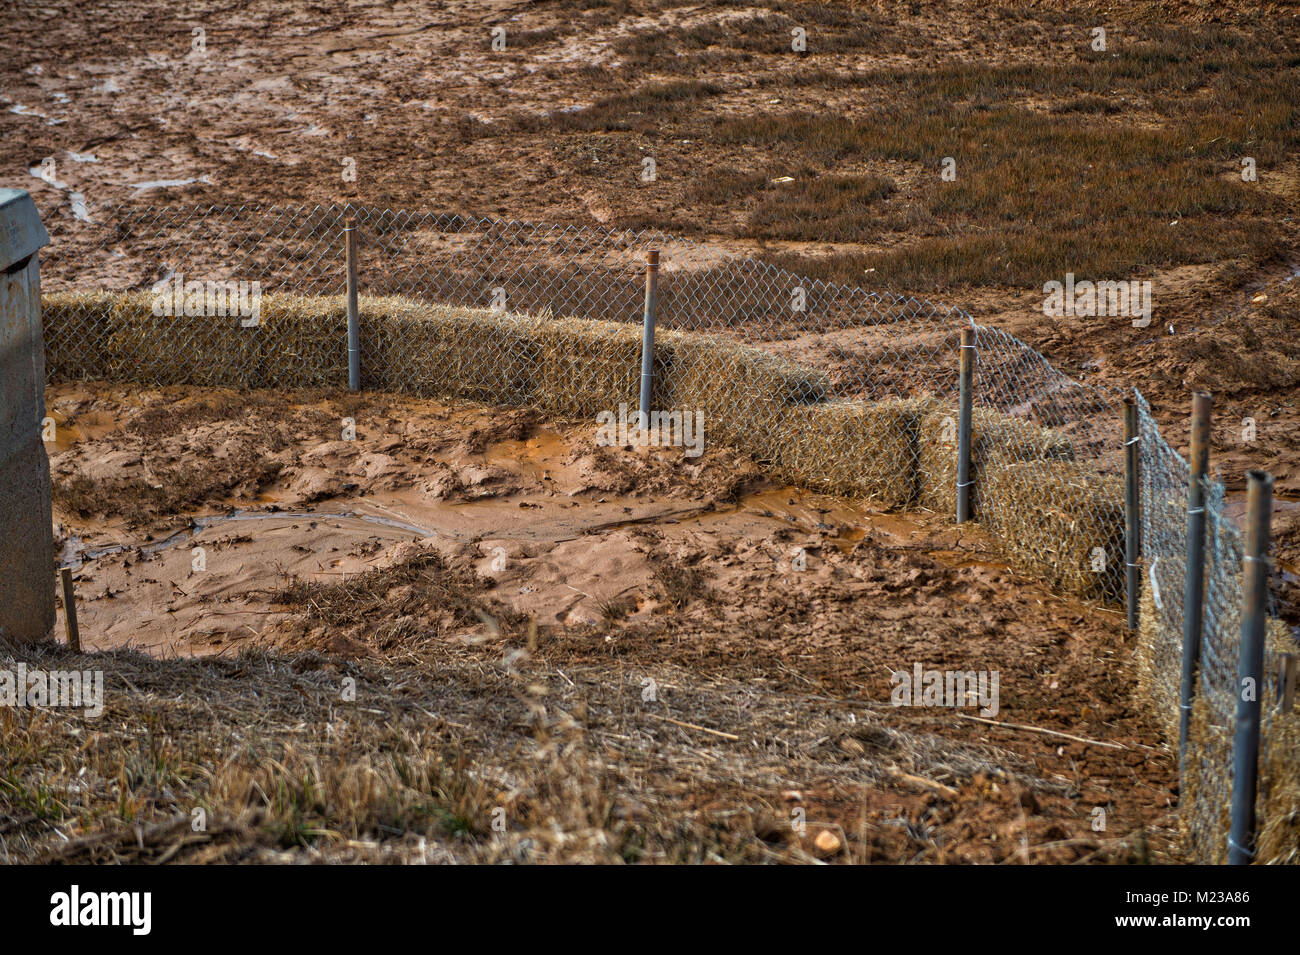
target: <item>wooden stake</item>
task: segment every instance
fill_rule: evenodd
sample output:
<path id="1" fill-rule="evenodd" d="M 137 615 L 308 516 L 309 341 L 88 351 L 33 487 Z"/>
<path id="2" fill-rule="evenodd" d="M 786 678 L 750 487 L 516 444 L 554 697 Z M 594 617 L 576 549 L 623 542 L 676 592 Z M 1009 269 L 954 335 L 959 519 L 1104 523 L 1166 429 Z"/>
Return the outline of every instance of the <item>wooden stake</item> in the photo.
<path id="1" fill-rule="evenodd" d="M 1278 701 L 1281 712 L 1287 713 L 1293 710 L 1295 701 L 1297 680 L 1297 664 L 1300 660 L 1295 654 L 1280 654 L 1277 659 L 1278 675 Z"/>
<path id="2" fill-rule="evenodd" d="M 81 652 L 72 570 L 68 567 L 63 567 L 60 572 L 62 584 L 63 598 L 68 646 L 75 652 Z"/>

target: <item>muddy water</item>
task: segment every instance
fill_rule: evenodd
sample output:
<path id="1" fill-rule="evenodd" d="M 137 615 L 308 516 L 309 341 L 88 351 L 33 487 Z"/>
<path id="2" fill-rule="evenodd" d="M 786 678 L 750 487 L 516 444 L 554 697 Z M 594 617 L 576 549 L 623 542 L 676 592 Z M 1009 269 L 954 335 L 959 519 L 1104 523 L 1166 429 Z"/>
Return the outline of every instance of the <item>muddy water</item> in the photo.
<path id="1" fill-rule="evenodd" d="M 381 515 L 351 512 L 281 511 L 252 512 L 237 511 L 232 513 L 201 516 L 193 518 L 189 525 L 163 538 L 118 543 L 96 547 L 87 545 L 80 537 L 74 534 L 67 537 L 59 559 L 60 566 L 77 567 L 109 556 L 132 552 L 145 557 L 152 556 L 196 540 L 204 531 L 231 523 L 258 521 L 304 520 L 309 521 L 329 520 L 338 522 L 339 526 L 360 525 L 357 530 L 363 532 L 368 524 L 405 531 L 418 538 L 437 536 L 435 532 Z"/>
<path id="2" fill-rule="evenodd" d="M 57 475 L 83 474 L 96 480 L 148 477 L 150 464 L 210 459 L 217 470 L 230 468 L 228 453 L 243 446 L 289 457 L 278 479 L 230 500 L 214 500 L 193 513 L 160 517 L 146 528 L 128 529 L 118 517 L 82 522 L 64 513 L 62 563 L 75 569 L 84 644 L 95 649 L 130 645 L 154 653 L 214 654 L 268 638 L 286 613 L 273 594 L 290 579 L 332 584 L 401 559 L 414 544 L 468 565 L 493 583 L 493 597 L 546 625 L 598 624 L 613 600 L 631 607 L 631 615 L 656 613 L 659 569 L 685 560 L 705 572 L 711 587 L 742 592 L 780 577 L 780 587 L 793 592 L 856 560 L 859 543 L 922 550 L 956 566 L 982 565 L 965 544 L 980 533 L 933 515 L 881 513 L 844 499 L 769 484 L 755 472 L 738 494 L 726 490 L 741 463 L 720 455 L 702 464 L 646 449 L 596 449 L 584 428 L 561 430 L 527 424 L 527 438 L 494 437 L 518 432 L 518 423 L 487 412 L 420 401 L 369 414 L 355 442 L 338 441 L 318 420 L 337 417 L 326 405 L 230 406 L 228 419 L 187 416 L 177 428 L 160 433 L 151 425 L 142 432 L 136 419 L 145 408 L 179 400 L 169 394 L 68 386 L 48 395 L 56 438 L 47 445 Z M 272 421 L 303 413 L 302 422 L 271 443 Z M 808 575 L 788 581 L 791 552 L 807 556 Z"/>
<path id="3" fill-rule="evenodd" d="M 415 541 L 451 556 L 470 557 L 479 573 L 495 580 L 497 597 L 545 623 L 572 624 L 597 623 L 608 600 L 636 597 L 636 612 L 653 612 L 653 564 L 643 534 L 658 534 L 664 545 L 693 547 L 715 539 L 779 553 L 772 542 L 794 533 L 796 541 L 819 541 L 843 557 L 869 535 L 892 544 L 941 547 L 955 540 L 949 529 L 919 516 L 877 513 L 852 504 L 790 488 L 770 488 L 740 497 L 733 505 L 718 508 L 678 501 L 648 502 L 639 498 L 609 495 L 580 501 L 557 495 L 517 495 L 463 503 L 432 502 L 412 493 L 325 502 L 318 509 L 248 510 L 194 516 L 173 532 L 159 538 L 85 542 L 78 534 L 67 539 L 61 561 L 76 569 L 84 639 L 93 648 L 129 645 L 157 653 L 220 653 L 259 637 L 280 616 L 268 592 L 290 577 L 330 583 L 385 564 L 399 545 Z M 541 442 L 519 463 L 544 475 L 548 466 Z M 969 552 L 952 550 L 951 560 L 971 564 Z"/>
<path id="4" fill-rule="evenodd" d="M 47 417 L 53 420 L 54 425 L 53 429 L 54 441 L 46 441 L 47 452 L 52 453 L 66 451 L 78 442 L 97 439 L 111 433 L 119 428 L 119 422 L 115 417 L 104 412 L 92 412 L 76 417 L 72 423 L 63 412 L 57 409 L 47 411 Z"/>

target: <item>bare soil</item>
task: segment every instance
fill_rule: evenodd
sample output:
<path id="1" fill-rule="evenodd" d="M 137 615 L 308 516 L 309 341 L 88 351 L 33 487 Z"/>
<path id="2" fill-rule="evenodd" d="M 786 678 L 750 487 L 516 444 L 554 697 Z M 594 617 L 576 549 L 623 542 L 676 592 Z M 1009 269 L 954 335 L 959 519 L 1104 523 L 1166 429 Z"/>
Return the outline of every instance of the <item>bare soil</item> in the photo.
<path id="1" fill-rule="evenodd" d="M 46 665 L 96 661 L 112 674 L 104 721 L 0 711 L 0 844 L 4 857 L 74 861 L 815 861 L 1124 862 L 1174 859 L 1174 764 L 1133 697 L 1120 616 L 1049 591 L 1000 564 L 977 529 L 959 531 L 932 514 L 888 515 L 768 483 L 749 461 L 714 446 L 702 458 L 595 446 L 590 428 L 519 412 L 378 396 L 247 394 L 60 384 L 46 396 L 59 438 L 49 447 L 64 557 L 86 557 L 76 576 L 88 658 L 14 647 L 4 655 Z M 764 4 L 591 0 L 296 5 L 268 2 L 98 7 L 55 0 L 15 6 L 0 42 L 0 175 L 33 191 L 58 250 L 76 250 L 82 223 L 119 203 L 341 202 L 568 223 L 660 227 L 826 277 L 924 292 L 1021 337 L 1079 379 L 1142 388 L 1173 445 L 1183 447 L 1188 390 L 1209 387 L 1216 395 L 1216 465 L 1233 493 L 1251 466 L 1278 476 L 1277 548 L 1291 587 L 1300 557 L 1300 297 L 1293 202 L 1300 166 L 1292 104 L 1300 29 L 1291 5 L 983 3 Z M 1156 322 L 1138 331 L 1122 319 L 1046 321 L 1039 286 L 1065 261 L 1078 273 L 1155 280 Z M 920 135 L 941 149 L 948 97 L 966 144 L 1032 142 L 1038 151 L 994 156 L 986 190 L 942 194 L 937 160 L 871 131 L 882 116 L 938 116 Z M 889 671 L 914 664 L 1001 672 L 1003 727 L 975 722 L 967 711 L 889 707 Z M 1202 182 L 1231 182 L 1247 149 L 1260 157 L 1259 193 L 1199 196 Z M 809 24 L 812 54 L 790 60 L 790 23 Z M 1107 23 L 1115 52 L 1089 53 L 1090 29 Z M 186 822 L 195 805 L 211 809 L 212 826 L 198 834 Z M 639 181 L 644 155 L 656 158 L 658 182 Z M 355 702 L 339 703 L 345 677 L 363 688 Z M 507 50 L 491 50 L 492 27 L 506 27 Z M 1074 214 L 1093 199 L 1116 216 Z"/>
<path id="2" fill-rule="evenodd" d="M 999 563 L 979 529 L 958 529 L 934 514 L 877 514 L 846 501 L 772 485 L 748 460 L 715 446 L 693 461 L 676 449 L 599 448 L 593 425 L 540 420 L 527 413 L 380 395 L 236 393 L 95 384 L 51 387 L 46 400 L 62 422 L 50 451 L 64 559 L 83 559 L 76 576 L 83 644 L 108 671 L 109 714 L 86 730 L 138 719 L 164 702 L 217 709 L 188 730 L 209 766 L 238 762 L 239 746 L 216 742 L 250 691 L 265 700 L 264 729 L 282 744 L 290 727 L 354 718 L 406 728 L 432 720 L 446 736 L 436 748 L 509 780 L 559 733 L 580 750 L 613 814 L 597 824 L 620 849 L 519 848 L 519 839 L 538 837 L 521 804 L 538 796 L 484 794 L 459 834 L 410 824 L 366 829 L 366 812 L 320 809 L 322 830 L 360 826 L 347 853 L 325 837 L 284 846 L 275 806 L 254 817 L 213 808 L 225 827 L 208 839 L 187 840 L 171 821 L 187 799 L 212 805 L 214 782 L 176 784 L 167 799 L 145 785 L 125 789 L 142 804 L 129 823 L 87 796 L 73 852 L 35 819 L 18 825 L 35 858 L 155 858 L 181 842 L 172 859 L 278 859 L 277 851 L 335 859 L 459 857 L 668 861 L 701 852 L 697 827 L 727 834 L 714 860 L 1109 862 L 1172 858 L 1173 763 L 1132 695 L 1121 615 L 1050 591 Z M 999 671 L 1001 726 L 970 719 L 978 710 L 892 707 L 890 674 L 919 662 L 926 668 Z M 345 675 L 364 675 L 362 701 L 336 713 L 330 690 Z M 282 676 L 314 674 L 290 699 L 315 717 L 276 701 Z M 505 804 L 515 841 L 500 841 L 488 818 Z M 318 760 L 331 767 L 348 752 L 322 740 Z M 160 844 L 144 852 L 132 826 L 149 828 Z M 251 480 L 246 461 L 275 463 Z M 340 439 L 343 418 L 356 422 L 355 439 Z M 246 679 L 218 680 L 234 664 Z M 545 811 L 574 808 L 558 795 Z"/>
<path id="3" fill-rule="evenodd" d="M 1291 5 L 1142 2 L 1102 5 L 1037 2 L 1014 8 L 985 2 L 794 4 L 620 0 L 364 3 L 338 10 L 257 0 L 193 6 L 182 17 L 167 3 L 98 8 L 56 0 L 18 7 L 0 44 L 5 110 L 0 113 L 0 171 L 35 194 L 58 248 L 73 249 L 83 236 L 71 196 L 78 193 L 93 219 L 122 201 L 158 205 L 342 202 L 551 222 L 665 227 L 722 249 L 766 257 L 821 275 L 941 298 L 1023 338 L 1071 376 L 1144 390 L 1176 448 L 1182 445 L 1191 389 L 1212 388 L 1219 428 L 1215 462 L 1230 490 L 1242 490 L 1249 466 L 1272 470 L 1281 499 L 1300 501 L 1296 432 L 1300 415 L 1300 366 L 1293 332 L 1300 303 L 1290 279 L 1300 268 L 1293 202 L 1300 174 L 1295 118 L 1300 24 Z M 1156 321 L 1138 330 L 1122 318 L 1047 320 L 1039 285 L 1069 269 L 1081 276 L 1152 279 Z M 881 117 L 947 112 L 957 144 L 981 136 L 1000 147 L 956 199 L 943 196 L 935 157 L 904 157 L 908 129 L 870 137 Z M 1259 180 L 1220 197 L 1246 153 L 1258 154 Z M 984 263 L 1005 254 L 1030 279 L 1007 283 L 987 277 Z M 1285 560 L 1299 559 L 1296 520 L 1288 508 L 1277 531 Z M 849 125 L 808 128 L 847 147 L 783 133 L 799 117 Z M 1185 171 L 1141 136 L 1150 133 L 1197 157 Z M 794 58 L 787 44 L 792 23 L 808 30 L 811 52 Z M 1107 24 L 1109 51 L 1099 56 L 1089 45 L 1095 25 Z M 656 159 L 657 181 L 639 179 L 644 156 Z M 1052 218 L 1052 208 L 1069 200 L 1073 222 Z M 506 50 L 493 51 L 491 30 L 506 30 Z M 1078 236 L 1095 227 L 1100 238 L 1073 251 Z M 1246 417 L 1257 423 L 1253 442 L 1240 439 Z M 1193 184 L 1166 198 L 1176 173 Z M 34 174 L 52 160 L 53 183 Z M 931 265 L 956 262 L 955 278 Z M 893 255 L 917 256 L 909 271 Z M 1060 179 L 1080 175 L 1073 192 Z M 355 160 L 355 181 L 341 174 Z"/>

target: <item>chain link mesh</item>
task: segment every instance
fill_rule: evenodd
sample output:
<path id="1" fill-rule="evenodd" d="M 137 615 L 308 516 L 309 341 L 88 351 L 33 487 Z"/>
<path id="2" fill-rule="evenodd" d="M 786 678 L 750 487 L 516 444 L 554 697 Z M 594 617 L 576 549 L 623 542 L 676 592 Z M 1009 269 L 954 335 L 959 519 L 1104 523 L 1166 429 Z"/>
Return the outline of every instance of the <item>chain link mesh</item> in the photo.
<path id="1" fill-rule="evenodd" d="M 341 387 L 348 381 L 343 227 L 355 219 L 358 237 L 362 387 L 530 406 L 577 419 L 637 406 L 647 252 L 660 251 L 654 407 L 704 412 L 709 437 L 749 452 L 780 478 L 817 489 L 859 496 L 883 505 L 955 513 L 958 350 L 962 328 L 975 328 L 978 355 L 972 437 L 973 517 L 987 527 L 1013 565 L 1090 598 L 1114 604 L 1124 601 L 1124 466 L 1119 392 L 1072 381 L 1031 348 L 1001 330 L 976 326 L 967 312 L 915 298 L 802 278 L 769 264 L 657 232 L 548 225 L 350 206 L 156 208 L 128 205 L 98 215 L 72 232 L 60 228 L 43 266 L 47 374 L 51 380 L 112 378 L 152 385 L 179 384 L 243 387 Z M 1241 599 L 1241 536 L 1225 514 L 1223 488 L 1216 481 L 1208 489 L 1207 606 L 1194 747 L 1184 771 L 1183 826 L 1193 859 L 1221 862 L 1225 852 Z M 1139 397 L 1141 448 L 1142 629 L 1136 658 L 1140 689 L 1172 741 L 1177 742 L 1188 465 L 1164 440 L 1146 402 Z M 258 282 L 263 297 L 257 326 L 228 314 L 156 315 L 157 288 L 186 290 L 191 283 Z"/>

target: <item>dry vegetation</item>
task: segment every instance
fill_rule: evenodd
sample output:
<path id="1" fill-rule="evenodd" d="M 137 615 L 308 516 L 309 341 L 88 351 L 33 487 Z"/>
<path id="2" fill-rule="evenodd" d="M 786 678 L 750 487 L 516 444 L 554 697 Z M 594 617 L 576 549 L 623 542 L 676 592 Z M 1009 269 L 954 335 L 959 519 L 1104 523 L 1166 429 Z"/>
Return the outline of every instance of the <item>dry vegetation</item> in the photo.
<path id="1" fill-rule="evenodd" d="M 249 525 L 207 535 L 208 573 L 192 573 L 188 548 L 150 552 L 135 546 L 87 563 L 77 574 L 84 637 L 101 652 L 79 658 L 62 649 L 0 648 L 0 666 L 103 668 L 108 699 L 99 720 L 69 710 L 4 709 L 0 761 L 0 852 L 6 860 L 79 861 L 1129 862 L 1172 858 L 1171 765 L 1115 663 L 1127 653 L 1116 615 L 1061 597 L 997 564 L 992 541 L 937 521 L 905 533 L 866 529 L 832 497 L 789 509 L 799 491 L 773 489 L 744 458 L 712 446 L 687 475 L 673 456 L 591 448 L 590 435 L 520 412 L 495 412 L 386 395 L 285 395 L 95 384 L 52 388 L 48 403 L 83 434 L 53 459 L 65 484 L 114 460 L 124 480 L 186 448 L 217 476 L 244 454 L 285 463 L 260 502 L 213 484 L 200 511 L 319 509 L 320 519 L 285 518 L 299 529 L 275 551 Z M 507 545 L 514 570 L 501 577 L 488 564 L 499 531 L 384 545 L 365 532 L 354 546 L 372 569 L 340 578 L 327 572 L 347 547 L 319 535 L 340 506 L 412 506 L 406 479 L 501 460 L 509 451 L 517 469 L 485 486 L 446 485 L 426 515 L 494 505 L 486 520 L 535 508 L 538 532 Z M 951 710 L 890 707 L 890 670 L 916 658 L 941 667 L 998 669 L 1002 675 L 1002 720 L 1068 736 L 974 723 Z M 193 516 L 152 505 L 143 527 L 128 525 L 138 500 L 126 490 L 95 519 L 58 515 L 92 547 L 120 540 L 162 540 Z M 179 655 L 145 655 L 106 640 L 109 620 L 198 613 Z M 359 487 L 299 485 L 297 472 L 325 452 Z M 589 592 L 586 618 L 540 614 L 547 589 Z M 573 546 L 605 555 L 605 563 L 571 563 L 552 581 L 545 561 Z M 522 448 L 558 446 L 532 478 Z M 382 447 L 397 460 L 380 478 L 362 476 Z M 359 421 L 356 442 L 332 440 L 342 413 Z M 1092 807 L 1107 807 L 1109 830 L 1091 831 Z M 787 561 L 792 547 L 804 549 L 808 567 L 795 574 Z M 301 549 L 308 562 L 276 571 L 275 562 Z M 151 580 L 164 584 L 164 599 L 142 598 Z"/>
<path id="2" fill-rule="evenodd" d="M 1176 445 L 1190 387 L 1213 387 L 1219 400 L 1216 459 L 1232 492 L 1247 465 L 1271 467 L 1284 497 L 1300 493 L 1300 366 L 1295 344 L 1300 288 L 1277 284 L 1296 268 L 1300 23 L 1283 5 L 892 3 L 582 0 L 491 5 L 372 3 L 332 9 L 266 2 L 102 7 L 52 0 L 16 9 L 1 42 L 0 161 L 10 181 L 31 187 L 54 236 L 50 274 L 75 265 L 78 230 L 67 192 L 27 174 L 48 155 L 93 204 L 143 198 L 164 204 L 340 201 L 540 220 L 668 229 L 811 276 L 943 297 L 1026 339 L 1074 377 L 1142 386 Z M 815 522 L 684 543 L 662 517 L 636 533 L 654 568 L 631 592 L 599 597 L 595 623 L 537 623 L 459 557 L 424 552 L 342 582 L 269 574 L 254 596 L 276 609 L 273 648 L 247 641 L 235 658 L 158 659 L 119 649 L 78 660 L 61 650 L 0 649 L 7 664 L 102 666 L 110 675 L 106 717 L 0 709 L 0 859 L 56 861 L 695 861 L 1135 862 L 1174 859 L 1170 753 L 1135 701 L 1126 640 L 1115 620 L 1011 573 L 979 541 L 856 542 Z M 300 479 L 310 447 L 334 438 L 339 414 L 380 414 L 349 397 L 239 395 L 200 399 L 168 392 L 123 411 L 113 467 L 93 470 L 94 440 L 54 475 L 60 516 L 81 532 L 163 534 L 191 514 L 245 506 Z M 1116 750 L 885 707 L 887 666 L 921 657 L 963 668 L 976 658 L 1003 669 L 1009 719 L 1124 745 Z M 484 489 L 445 461 L 529 437 L 536 421 L 524 413 L 478 431 L 443 416 L 388 450 L 410 470 L 428 469 L 446 502 L 513 496 L 524 483 Z M 713 450 L 702 477 L 588 447 L 582 462 L 598 476 L 586 495 L 693 495 L 723 507 L 757 478 L 752 463 Z M 1064 275 L 1156 280 L 1156 327 L 1139 333 L 1116 319 L 1044 322 L 1040 286 Z M 797 588 L 774 561 L 812 540 L 831 571 Z M 1300 563 L 1300 508 L 1277 517 L 1283 571 Z M 301 493 L 325 501 L 386 489 L 370 477 Z M 193 21 L 208 27 L 211 59 L 187 57 Z M 1285 849 L 1295 817 L 1274 814 L 1267 837 Z M 167 194 L 130 184 L 173 177 L 199 180 Z M 509 23 L 508 52 L 490 53 L 488 27 Z M 1092 833 L 1088 811 L 1109 808 L 1111 831 Z M 809 53 L 789 52 L 792 27 L 808 29 Z M 1254 444 L 1233 437 L 1245 416 L 1260 423 Z M 644 155 L 656 157 L 658 182 L 637 181 Z M 1096 25 L 1109 27 L 1108 52 L 1088 47 Z M 657 703 L 641 697 L 649 675 L 667 689 Z M 1260 182 L 1241 181 L 1242 157 L 1257 160 Z M 355 184 L 338 177 L 344 155 L 362 172 Z M 789 826 L 796 807 L 808 808 L 808 832 Z M 1061 536 L 1041 520 L 1017 533 Z M 553 391 L 563 392 L 565 364 L 553 361 Z M 956 159 L 956 181 L 940 178 L 943 157 Z"/>
<path id="3" fill-rule="evenodd" d="M 638 637 L 611 620 L 594 634 L 543 633 L 502 623 L 487 647 L 445 639 L 470 611 L 487 614 L 482 582 L 439 572 L 436 560 L 425 558 L 333 588 L 293 582 L 274 597 L 338 628 L 362 622 L 372 655 L 246 652 L 234 659 L 155 659 L 125 650 L 79 658 L 60 650 L 5 649 L 3 658 L 49 669 L 102 667 L 107 673 L 106 715 L 96 721 L 51 711 L 0 710 L 7 745 L 0 757 L 4 858 L 53 862 L 284 862 L 289 861 L 478 862 L 1146 861 L 1150 850 L 1146 828 L 1102 838 L 1087 835 L 1087 816 L 1074 817 L 1082 781 L 1043 773 L 1037 762 L 995 743 L 970 740 L 948 715 L 902 712 L 870 699 L 837 699 L 744 669 L 743 657 L 706 667 L 653 663 L 630 647 L 609 658 L 590 647 Z M 702 597 L 698 571 L 662 571 L 655 579 L 675 609 Z M 452 625 L 442 633 L 416 625 L 406 612 L 435 613 L 448 606 Z M 803 833 L 790 822 L 801 807 L 810 823 Z M 659 696 L 645 697 L 648 673 L 653 673 Z"/>

